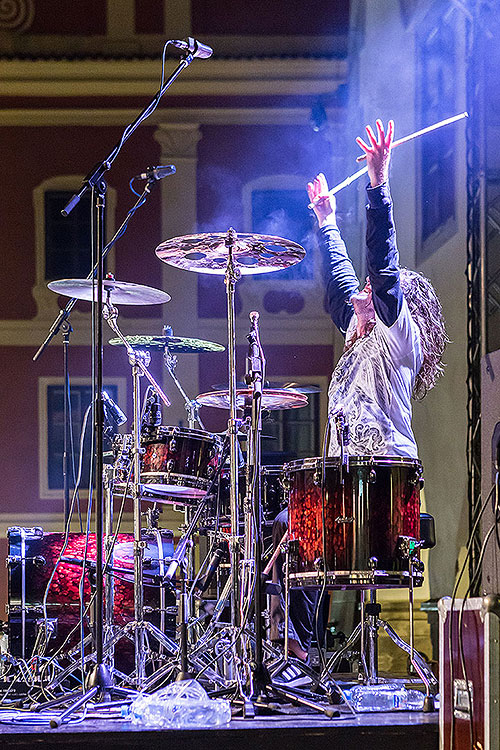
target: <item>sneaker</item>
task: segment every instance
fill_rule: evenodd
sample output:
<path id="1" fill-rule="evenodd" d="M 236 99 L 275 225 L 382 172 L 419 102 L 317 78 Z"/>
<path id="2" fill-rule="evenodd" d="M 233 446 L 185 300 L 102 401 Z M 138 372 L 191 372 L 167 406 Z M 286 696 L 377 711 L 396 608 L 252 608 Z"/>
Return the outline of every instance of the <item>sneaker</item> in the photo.
<path id="1" fill-rule="evenodd" d="M 285 662 L 271 675 L 272 681 L 279 687 L 288 688 L 297 688 L 312 685 L 312 680 L 297 664 L 290 662 Z"/>

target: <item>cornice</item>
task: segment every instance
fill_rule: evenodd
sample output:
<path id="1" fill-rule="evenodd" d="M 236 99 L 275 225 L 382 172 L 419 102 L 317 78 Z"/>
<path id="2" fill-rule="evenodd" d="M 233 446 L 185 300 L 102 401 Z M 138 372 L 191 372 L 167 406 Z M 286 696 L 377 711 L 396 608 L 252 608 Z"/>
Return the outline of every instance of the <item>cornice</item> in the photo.
<path id="1" fill-rule="evenodd" d="M 221 60 L 215 59 L 196 61 L 183 71 L 166 95 L 187 96 L 245 95 L 311 95 L 334 92 L 346 79 L 347 63 L 340 59 L 290 58 L 269 58 L 267 59 Z M 0 59 L 0 96 L 52 97 L 65 96 L 129 96 L 153 94 L 158 88 L 161 68 L 159 60 L 12 60 Z M 167 61 L 167 76 L 171 66 Z"/>
<path id="2" fill-rule="evenodd" d="M 310 107 L 277 107 L 179 108 L 160 108 L 146 120 L 149 125 L 193 123 L 211 125 L 308 125 L 311 112 Z M 37 127 L 50 126 L 119 126 L 134 120 L 137 115 L 138 109 L 116 108 L 97 109 L 89 108 L 22 108 L 2 109 L 0 96 L 0 126 L 24 126 L 29 125 Z M 343 112 L 338 108 L 327 108 L 326 112 L 330 123 L 340 122 Z"/>

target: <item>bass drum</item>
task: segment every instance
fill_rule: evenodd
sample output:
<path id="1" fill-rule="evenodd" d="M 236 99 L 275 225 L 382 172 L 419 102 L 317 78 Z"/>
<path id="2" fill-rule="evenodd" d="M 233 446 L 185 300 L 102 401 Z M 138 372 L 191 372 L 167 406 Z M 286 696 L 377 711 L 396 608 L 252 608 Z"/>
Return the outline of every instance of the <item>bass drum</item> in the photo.
<path id="1" fill-rule="evenodd" d="M 339 458 L 327 458 L 324 464 L 321 458 L 298 460 L 284 466 L 284 475 L 289 497 L 289 523 L 291 566 L 290 582 L 292 587 L 318 588 L 323 586 L 325 577 L 328 589 L 405 587 L 409 585 L 408 557 L 405 551 L 420 539 L 420 491 L 422 484 L 422 467 L 419 461 L 405 458 L 373 457 L 349 457 L 349 468 L 341 467 Z M 414 576 L 414 585 L 422 584 L 422 575 Z"/>

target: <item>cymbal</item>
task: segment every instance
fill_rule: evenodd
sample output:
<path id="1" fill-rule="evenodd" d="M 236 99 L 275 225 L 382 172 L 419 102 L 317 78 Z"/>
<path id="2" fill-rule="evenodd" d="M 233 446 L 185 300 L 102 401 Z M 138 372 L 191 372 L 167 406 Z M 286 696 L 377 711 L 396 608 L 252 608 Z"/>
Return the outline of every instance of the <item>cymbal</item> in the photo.
<path id="1" fill-rule="evenodd" d="M 169 350 L 174 353 L 191 353 L 224 351 L 225 347 L 218 343 L 191 338 L 172 336 L 133 335 L 124 337 L 129 345 L 136 348 L 149 349 L 157 349 L 162 350 L 168 346 Z M 114 338 L 109 341 L 112 346 L 123 345 L 122 339 Z"/>
<path id="2" fill-rule="evenodd" d="M 264 384 L 264 388 L 293 390 L 304 394 L 321 392 L 321 388 L 319 386 L 312 384 L 305 384 L 293 382 L 282 383 L 280 382 L 266 380 Z M 214 391 L 224 391 L 228 390 L 228 386 L 225 382 L 224 384 L 215 384 L 211 386 Z M 247 384 L 242 381 L 238 381 L 235 386 L 239 389 L 247 389 Z"/>
<path id="3" fill-rule="evenodd" d="M 306 395 L 290 389 L 263 389 L 262 396 L 262 409 L 267 410 L 275 410 L 291 408 L 299 408 L 307 405 L 308 400 Z M 229 399 L 229 390 L 205 393 L 197 396 L 196 401 L 202 405 L 225 409 L 229 409 L 230 404 Z M 237 408 L 242 409 L 246 406 L 251 406 L 252 390 L 248 389 L 237 389 L 236 394 L 236 398 Z"/>
<path id="4" fill-rule="evenodd" d="M 182 236 L 165 241 L 156 248 L 156 254 L 163 262 L 181 269 L 204 273 L 225 275 L 228 256 L 228 250 L 226 244 L 228 233 L 210 233 Z M 301 261 L 305 255 L 304 248 L 293 241 L 269 235 L 247 234 L 235 234 L 232 251 L 235 268 L 243 275 L 268 273 L 286 268 Z"/>
<path id="5" fill-rule="evenodd" d="M 111 304 L 141 305 L 158 304 L 170 301 L 171 297 L 164 291 L 147 286 L 128 282 L 121 282 L 111 278 L 104 278 L 103 283 L 103 297 L 105 302 L 108 292 Z M 93 279 L 63 279 L 50 282 L 47 287 L 56 293 L 86 301 L 93 301 Z M 96 286 L 95 298 L 97 298 L 97 288 Z"/>

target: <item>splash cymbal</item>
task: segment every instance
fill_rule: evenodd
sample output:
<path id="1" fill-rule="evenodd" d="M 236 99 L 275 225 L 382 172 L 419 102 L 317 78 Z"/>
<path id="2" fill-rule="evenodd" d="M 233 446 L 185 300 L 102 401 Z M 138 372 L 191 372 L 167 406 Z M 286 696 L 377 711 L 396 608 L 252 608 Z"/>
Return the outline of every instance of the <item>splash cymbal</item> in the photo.
<path id="1" fill-rule="evenodd" d="M 188 353 L 211 352 L 217 352 L 224 351 L 225 347 L 218 343 L 191 338 L 172 336 L 133 335 L 124 337 L 129 345 L 134 348 L 163 350 L 166 346 L 173 353 Z M 117 338 L 113 338 L 108 343 L 114 346 L 124 345 L 121 339 Z"/>
<path id="2" fill-rule="evenodd" d="M 262 396 L 262 409 L 267 410 L 274 410 L 303 407 L 307 405 L 308 400 L 306 395 L 290 389 L 263 389 Z M 229 390 L 204 393 L 196 397 L 196 401 L 204 406 L 210 406 L 216 408 L 229 409 L 230 405 L 229 398 Z M 243 409 L 251 406 L 252 394 L 251 389 L 237 389 L 236 394 L 236 400 L 237 408 Z"/>
<path id="3" fill-rule="evenodd" d="M 158 304 L 170 301 L 171 297 L 164 291 L 147 286 L 128 282 L 120 282 L 113 278 L 105 278 L 103 282 L 103 298 L 105 302 L 109 293 L 109 299 L 112 304 L 141 305 Z M 82 300 L 91 301 L 97 298 L 97 286 L 93 294 L 94 283 L 92 279 L 63 279 L 50 282 L 47 287 L 56 293 Z"/>
<path id="4" fill-rule="evenodd" d="M 189 235 L 164 241 L 156 249 L 156 254 L 163 262 L 181 269 L 202 273 L 225 275 L 228 258 L 227 240 L 232 229 L 228 232 Z M 233 262 L 236 269 L 243 275 L 268 273 L 286 268 L 301 261 L 305 255 L 304 247 L 293 241 L 269 235 L 247 234 L 238 234 L 234 233 L 232 247 Z"/>

